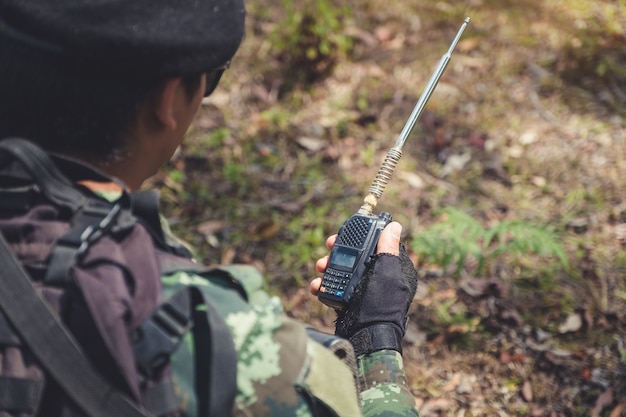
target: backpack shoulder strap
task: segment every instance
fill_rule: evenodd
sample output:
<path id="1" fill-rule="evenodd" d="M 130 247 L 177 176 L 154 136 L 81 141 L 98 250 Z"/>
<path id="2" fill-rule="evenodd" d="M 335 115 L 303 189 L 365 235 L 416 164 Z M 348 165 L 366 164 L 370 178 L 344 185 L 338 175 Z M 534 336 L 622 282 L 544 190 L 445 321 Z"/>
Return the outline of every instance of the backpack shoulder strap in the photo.
<path id="1" fill-rule="evenodd" d="M 4 237 L 0 234 L 0 276 L 0 308 L 17 333 L 27 344 L 42 365 L 65 391 L 89 417 L 150 417 L 150 414 L 138 408 L 132 401 L 116 390 L 96 372 L 83 353 L 78 344 L 34 288 L 27 273 L 13 255 Z"/>
<path id="2" fill-rule="evenodd" d="M 187 330 L 191 329 L 194 342 L 194 352 L 203 352 L 195 355 L 195 387 L 198 403 L 198 417 L 221 417 L 230 416 L 237 391 L 236 373 L 237 369 L 237 354 L 231 333 L 223 317 L 200 288 L 193 285 L 185 285 L 154 311 L 150 318 L 143 323 L 139 333 L 143 336 L 134 344 L 135 356 L 143 372 L 149 373 L 151 369 L 157 368 L 159 359 L 176 351 Z M 183 271 L 201 274 L 210 271 L 205 267 L 195 263 L 189 259 L 164 252 L 156 251 L 163 275 Z"/>
<path id="3" fill-rule="evenodd" d="M 237 381 L 236 377 L 237 365 L 237 355 L 231 333 L 226 323 L 217 310 L 199 288 L 191 286 L 189 289 L 193 306 L 201 306 L 205 308 L 194 308 L 194 338 L 195 352 L 208 352 L 208 354 L 195 355 L 196 365 L 196 391 L 199 397 L 199 416 L 218 417 L 229 416 L 231 414 L 237 391 Z"/>

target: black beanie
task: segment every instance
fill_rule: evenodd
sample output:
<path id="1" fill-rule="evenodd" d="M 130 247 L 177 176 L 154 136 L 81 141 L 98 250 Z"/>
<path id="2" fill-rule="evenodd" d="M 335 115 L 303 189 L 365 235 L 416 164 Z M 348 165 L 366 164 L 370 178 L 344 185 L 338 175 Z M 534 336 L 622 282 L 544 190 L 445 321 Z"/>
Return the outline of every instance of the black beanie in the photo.
<path id="1" fill-rule="evenodd" d="M 105 74 L 147 77 L 181 76 L 205 72 L 225 64 L 236 53 L 244 34 L 245 7 L 242 0 L 0 0 L 0 35 L 32 48 L 68 58 L 72 66 L 76 64 L 87 69 Z"/>

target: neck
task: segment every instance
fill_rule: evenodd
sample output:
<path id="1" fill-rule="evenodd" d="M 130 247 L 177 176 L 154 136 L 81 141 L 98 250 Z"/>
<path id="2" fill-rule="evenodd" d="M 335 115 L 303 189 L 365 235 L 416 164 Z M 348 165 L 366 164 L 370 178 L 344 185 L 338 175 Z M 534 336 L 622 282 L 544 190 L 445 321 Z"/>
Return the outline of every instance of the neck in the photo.
<path id="1" fill-rule="evenodd" d="M 110 156 L 107 160 L 102 160 L 89 156 L 69 153 L 65 153 L 64 155 L 90 165 L 108 177 L 115 178 L 123 182 L 126 187 L 130 192 L 139 189 L 145 179 L 150 176 L 141 174 L 146 171 L 142 166 L 140 158 L 134 156 L 132 152 L 122 151 Z M 133 167 L 132 171 L 127 167 Z"/>

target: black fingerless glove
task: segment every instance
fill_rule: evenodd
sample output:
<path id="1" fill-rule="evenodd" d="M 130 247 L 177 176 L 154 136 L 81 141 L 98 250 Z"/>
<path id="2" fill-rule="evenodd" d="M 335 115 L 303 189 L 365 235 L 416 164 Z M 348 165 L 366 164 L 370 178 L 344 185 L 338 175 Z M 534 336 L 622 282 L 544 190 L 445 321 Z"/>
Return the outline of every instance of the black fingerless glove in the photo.
<path id="1" fill-rule="evenodd" d="M 388 254 L 376 254 L 369 263 L 363 278 L 356 289 L 347 307 L 337 312 L 336 330 L 335 334 L 348 339 L 354 347 L 357 356 L 383 349 L 390 349 L 402 352 L 401 343 L 405 333 L 408 318 L 407 313 L 417 288 L 417 273 L 403 245 L 401 245 L 400 257 Z"/>

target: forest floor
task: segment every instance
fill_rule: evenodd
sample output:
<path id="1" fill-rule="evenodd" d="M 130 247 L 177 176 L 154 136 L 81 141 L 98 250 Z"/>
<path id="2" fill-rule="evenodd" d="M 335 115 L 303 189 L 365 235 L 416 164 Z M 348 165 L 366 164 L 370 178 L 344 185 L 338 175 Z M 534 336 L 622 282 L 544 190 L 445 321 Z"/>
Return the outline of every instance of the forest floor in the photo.
<path id="1" fill-rule="evenodd" d="M 403 235 L 422 277 L 411 311 L 405 351 L 407 378 L 423 416 L 626 416 L 626 4 L 622 1 L 521 0 L 517 1 L 418 2 L 348 1 L 343 12 L 327 12 L 328 0 L 293 1 L 294 10 L 258 0 L 248 3 L 248 33 L 217 91 L 205 101 L 184 146 L 153 184 L 161 187 L 165 209 L 175 231 L 196 246 L 201 258 L 208 263 L 245 263 L 257 265 L 267 278 L 268 290 L 283 299 L 287 314 L 331 331 L 335 314 L 308 293 L 308 281 L 316 276 L 314 261 L 327 253 L 323 243 L 358 207 L 388 149 L 392 146 L 430 76 L 466 16 L 472 17 L 432 97 L 404 148 L 404 153 L 377 209 L 391 212 L 404 226 Z M 520 224 L 546 231 L 545 239 L 530 237 L 512 254 L 509 246 L 479 242 L 481 253 L 461 244 L 475 238 L 460 234 L 457 246 L 469 256 L 436 262 L 419 251 L 417 238 L 448 219 L 448 207 L 469 215 L 485 233 L 500 225 Z M 307 33 L 293 11 L 308 4 L 321 35 Z M 544 250 L 555 236 L 567 259 Z M 317 54 L 303 55 L 297 49 L 317 48 Z"/>

